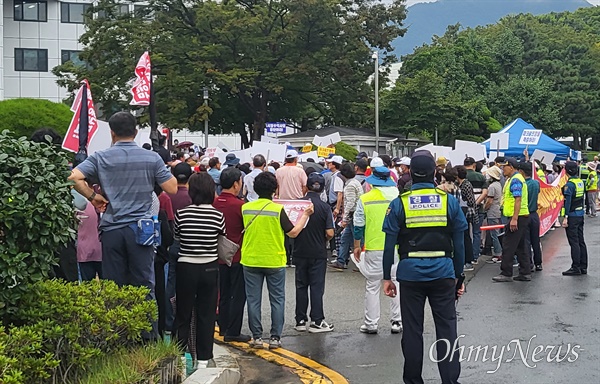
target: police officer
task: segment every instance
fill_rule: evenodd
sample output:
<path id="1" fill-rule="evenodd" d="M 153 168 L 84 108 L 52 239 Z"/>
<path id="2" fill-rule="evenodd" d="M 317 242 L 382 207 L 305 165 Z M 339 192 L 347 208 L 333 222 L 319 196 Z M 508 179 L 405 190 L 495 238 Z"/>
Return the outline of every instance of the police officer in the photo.
<path id="1" fill-rule="evenodd" d="M 572 161 L 567 161 L 565 165 L 565 170 L 569 176 L 569 180 L 563 188 L 564 202 L 564 218 L 563 225 L 566 229 L 566 234 L 571 250 L 572 265 L 570 269 L 562 273 L 564 276 L 574 276 L 583 274 L 587 274 L 587 269 L 588 259 L 587 248 L 584 239 L 584 193 L 585 195 L 584 181 L 577 176 L 579 170 L 577 164 Z"/>
<path id="2" fill-rule="evenodd" d="M 464 238 L 463 233 L 467 228 L 467 223 L 456 198 L 434 187 L 435 160 L 429 151 L 417 151 L 412 155 L 410 172 L 413 184 L 410 191 L 404 193 L 390 204 L 382 229 L 386 234 L 383 259 L 384 281 L 384 293 L 392 298 L 398 294 L 396 287 L 391 279 L 391 270 L 395 260 L 394 251 L 397 245 L 400 259 L 397 269 L 397 278 L 401 291 L 400 304 L 403 323 L 402 348 L 405 361 L 403 375 L 404 383 L 411 384 L 423 383 L 422 375 L 423 355 L 423 329 L 425 300 L 428 299 L 433 314 L 437 337 L 440 341 L 436 343 L 439 371 L 443 383 L 457 383 L 460 375 L 460 366 L 458 350 L 453 348 L 457 338 L 457 321 L 455 305 L 455 298 L 464 292 L 464 285 L 456 283 L 462 280 L 464 261 Z"/>

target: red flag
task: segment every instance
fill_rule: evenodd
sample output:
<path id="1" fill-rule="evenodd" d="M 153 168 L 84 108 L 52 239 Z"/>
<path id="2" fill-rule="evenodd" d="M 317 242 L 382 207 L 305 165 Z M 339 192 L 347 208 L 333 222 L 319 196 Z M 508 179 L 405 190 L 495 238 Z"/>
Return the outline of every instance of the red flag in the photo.
<path id="1" fill-rule="evenodd" d="M 84 85 L 78 90 L 71 108 L 71 110 L 74 114 L 63 142 L 62 148 L 75 153 L 79 151 L 79 127 L 80 123 L 81 109 L 84 86 L 87 88 L 87 103 L 88 125 L 88 138 L 87 143 L 89 144 L 98 129 L 98 124 L 96 114 L 88 81 L 87 80 L 83 80 Z"/>
<path id="2" fill-rule="evenodd" d="M 150 105 L 151 93 L 151 64 L 150 57 L 147 50 L 140 58 L 135 69 L 136 77 L 137 77 L 131 90 L 132 96 L 133 97 L 130 105 L 146 106 Z"/>

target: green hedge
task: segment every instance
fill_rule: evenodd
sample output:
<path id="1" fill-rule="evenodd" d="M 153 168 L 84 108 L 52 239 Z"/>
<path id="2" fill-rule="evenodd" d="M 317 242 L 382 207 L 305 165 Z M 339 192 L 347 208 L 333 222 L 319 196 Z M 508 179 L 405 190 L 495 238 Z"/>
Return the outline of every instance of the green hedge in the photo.
<path id="1" fill-rule="evenodd" d="M 60 135 L 64 136 L 68 128 L 73 115 L 69 107 L 62 103 L 55 103 L 47 100 L 37 99 L 19 98 L 21 99 L 11 99 L 0 101 L 0 126 L 2 130 L 7 129 L 14 133 L 17 137 L 24 136 L 28 138 L 39 128 L 46 127 L 55 129 Z"/>

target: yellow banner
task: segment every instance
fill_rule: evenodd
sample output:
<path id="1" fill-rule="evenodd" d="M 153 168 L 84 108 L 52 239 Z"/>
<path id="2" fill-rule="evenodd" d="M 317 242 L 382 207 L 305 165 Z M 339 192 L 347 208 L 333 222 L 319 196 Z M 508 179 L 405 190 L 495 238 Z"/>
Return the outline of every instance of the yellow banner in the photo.
<path id="1" fill-rule="evenodd" d="M 307 153 L 312 151 L 312 144 L 307 145 L 303 146 L 301 151 L 304 153 Z"/>
<path id="2" fill-rule="evenodd" d="M 330 154 L 335 154 L 335 147 L 330 148 L 328 147 L 323 147 L 319 146 L 317 150 L 317 156 L 320 157 L 325 158 L 329 157 Z"/>

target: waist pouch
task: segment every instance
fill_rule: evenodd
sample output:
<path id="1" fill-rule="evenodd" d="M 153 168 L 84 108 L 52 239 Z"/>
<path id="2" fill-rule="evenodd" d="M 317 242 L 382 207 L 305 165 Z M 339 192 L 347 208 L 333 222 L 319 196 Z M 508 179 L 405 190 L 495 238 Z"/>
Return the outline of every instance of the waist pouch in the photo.
<path id="1" fill-rule="evenodd" d="M 128 225 L 133 231 L 135 235 L 136 243 L 143 246 L 161 246 L 161 239 L 160 222 L 157 220 L 155 221 L 151 219 L 139 219 L 136 223 Z"/>

